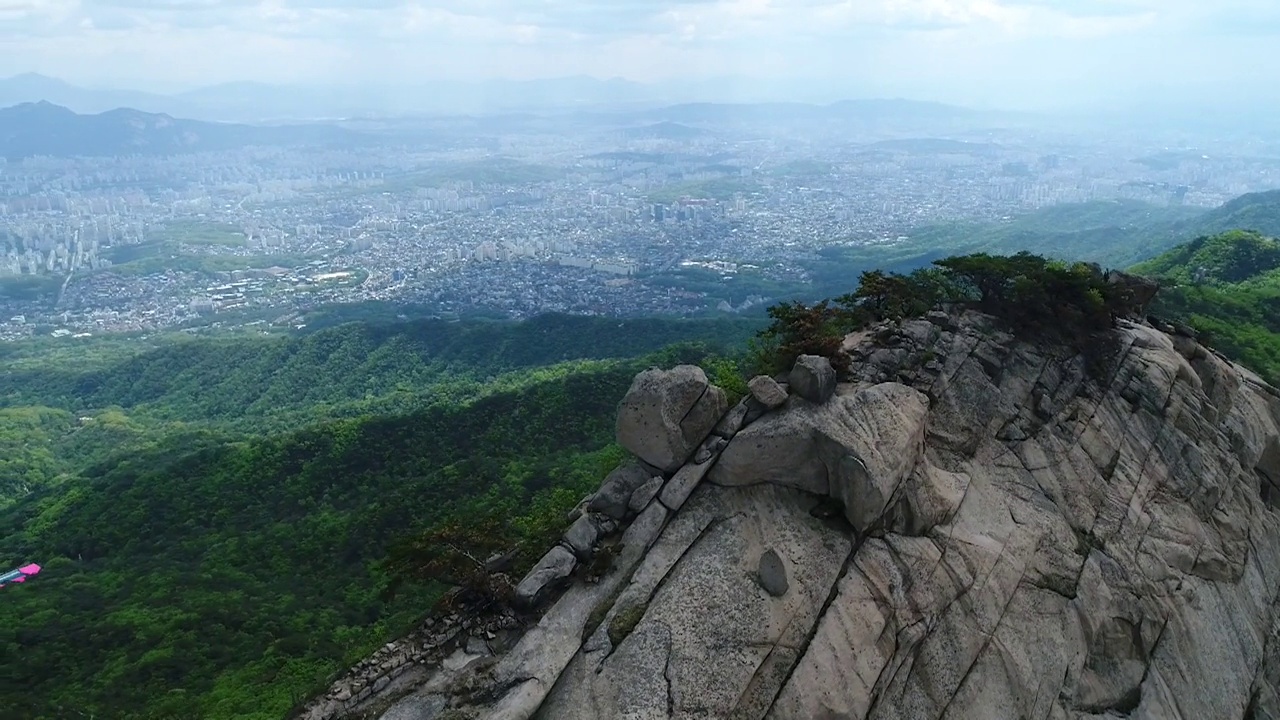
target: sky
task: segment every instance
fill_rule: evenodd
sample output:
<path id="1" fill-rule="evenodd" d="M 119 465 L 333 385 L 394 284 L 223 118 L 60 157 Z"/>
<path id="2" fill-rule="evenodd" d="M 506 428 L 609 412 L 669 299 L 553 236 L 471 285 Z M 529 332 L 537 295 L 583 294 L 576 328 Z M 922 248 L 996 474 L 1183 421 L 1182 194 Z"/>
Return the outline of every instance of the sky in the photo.
<path id="1" fill-rule="evenodd" d="M 164 91 L 241 80 L 273 83 L 410 85 L 434 79 L 541 78 L 574 75 L 626 78 L 647 83 L 679 83 L 724 76 L 771 80 L 777 85 L 841 96 L 890 96 L 1009 108 L 1133 101 L 1177 93 L 1233 97 L 1241 94 L 1276 93 L 1269 80 L 1280 75 L 1280 1 L 1269 0 L 441 0 L 0 0 L 0 76 L 36 71 L 80 84 Z"/>

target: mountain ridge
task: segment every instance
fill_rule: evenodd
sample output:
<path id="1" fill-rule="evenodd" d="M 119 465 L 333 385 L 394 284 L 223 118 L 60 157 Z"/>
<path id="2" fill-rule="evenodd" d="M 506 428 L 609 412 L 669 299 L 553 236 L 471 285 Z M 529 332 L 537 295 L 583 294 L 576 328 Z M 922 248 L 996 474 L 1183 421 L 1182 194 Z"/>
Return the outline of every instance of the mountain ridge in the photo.
<path id="1" fill-rule="evenodd" d="M 839 383 L 825 359 L 802 356 L 786 377 L 753 379 L 750 396 L 724 413 L 724 395 L 695 367 L 640 373 L 618 409 L 617 440 L 638 458 L 613 473 L 582 503 L 564 537 L 516 587 L 515 594 L 537 607 L 531 618 L 492 607 L 476 612 L 454 606 L 433 617 L 409 643 L 392 642 L 294 715 L 303 718 L 549 718 L 656 717 L 848 718 L 1094 717 L 1107 712 L 1141 718 L 1234 716 L 1244 707 L 1275 713 L 1280 705 L 1280 649 L 1266 639 L 1280 632 L 1280 492 L 1280 391 L 1190 339 L 1133 319 L 1119 322 L 1116 353 L 1103 372 L 1009 333 L 992 316 L 958 310 L 874 325 L 844 338 L 852 362 Z M 608 546 L 608 563 L 594 560 Z"/>
<path id="2" fill-rule="evenodd" d="M 532 112 L 556 114 L 568 112 L 631 113 L 637 123 L 653 119 L 679 121 L 700 106 L 735 107 L 756 116 L 776 116 L 781 109 L 813 117 L 864 116 L 873 112 L 901 118 L 918 117 L 935 119 L 986 113 L 933 102 L 896 99 L 839 100 L 826 102 L 766 101 L 767 93 L 745 94 L 725 89 L 731 86 L 713 82 L 690 86 L 649 85 L 621 78 L 601 79 L 581 76 L 528 80 L 452 81 L 426 81 L 415 87 L 363 85 L 329 87 L 281 85 L 252 81 L 226 82 L 169 94 L 83 88 L 55 78 L 31 73 L 0 79 L 0 106 L 47 100 L 81 113 L 94 113 L 129 105 L 146 111 L 211 120 L 255 123 L 281 120 L 308 121 L 369 116 L 457 115 Z M 667 107 L 667 114 L 652 114 Z"/>
<path id="3" fill-rule="evenodd" d="M 145 112 L 129 108 L 118 108 L 94 114 L 79 114 L 65 107 L 44 101 L 0 108 L 0 157 L 15 160 L 42 155 L 59 157 L 146 154 L 164 155 L 233 149 L 253 145 L 293 145 L 307 143 L 359 142 L 364 136 L 352 131 L 320 125 L 267 127 L 174 118 L 166 114 Z"/>

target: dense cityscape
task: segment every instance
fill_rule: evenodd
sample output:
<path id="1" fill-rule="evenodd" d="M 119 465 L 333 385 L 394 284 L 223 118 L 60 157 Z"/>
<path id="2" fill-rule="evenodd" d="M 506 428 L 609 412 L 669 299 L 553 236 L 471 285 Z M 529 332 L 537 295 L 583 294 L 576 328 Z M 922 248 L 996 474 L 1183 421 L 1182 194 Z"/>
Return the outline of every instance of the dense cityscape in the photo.
<path id="1" fill-rule="evenodd" d="M 571 128 L 515 121 L 471 132 L 425 125 L 358 147 L 251 147 L 189 154 L 15 159 L 0 167 L 0 287 L 6 288 L 0 336 L 9 340 L 37 333 L 65 336 L 242 322 L 284 327 L 297 322 L 298 311 L 327 304 L 372 301 L 413 304 L 448 317 L 477 312 L 514 319 L 548 311 L 618 315 L 738 312 L 768 300 L 768 288 L 802 285 L 818 251 L 835 246 L 892 246 L 933 225 L 1004 220 L 1051 205 L 1117 200 L 1141 201 L 1154 208 L 1213 208 L 1243 193 L 1280 187 L 1280 164 L 1246 141 L 1193 144 L 1175 139 L 1057 134 L 1033 127 L 989 128 L 985 122 L 949 123 L 909 135 L 879 126 L 814 127 L 789 124 L 618 120 Z"/>

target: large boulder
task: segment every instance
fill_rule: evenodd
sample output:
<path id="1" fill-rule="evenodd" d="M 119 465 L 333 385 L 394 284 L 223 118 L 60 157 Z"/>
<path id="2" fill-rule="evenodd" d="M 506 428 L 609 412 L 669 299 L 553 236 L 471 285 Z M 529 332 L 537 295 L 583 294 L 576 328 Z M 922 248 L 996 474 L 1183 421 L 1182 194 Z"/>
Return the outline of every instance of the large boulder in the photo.
<path id="1" fill-rule="evenodd" d="M 1141 317 L 1147 307 L 1159 292 L 1159 284 L 1150 279 L 1114 270 L 1106 273 L 1105 281 L 1118 289 L 1125 298 L 1127 307 L 1132 315 Z"/>
<path id="2" fill-rule="evenodd" d="M 752 379 L 748 384 L 751 395 L 764 406 L 770 409 L 775 409 L 785 403 L 788 397 L 787 392 L 776 380 L 768 376 L 760 375 Z"/>
<path id="3" fill-rule="evenodd" d="M 885 516 L 902 482 L 910 475 L 922 453 L 928 401 L 920 392 L 900 384 L 886 383 L 836 397 L 822 406 L 791 402 L 785 411 L 760 420 L 738 433 L 725 449 L 708 476 L 711 482 L 725 487 L 770 483 L 788 486 L 839 500 L 847 518 L 860 532 L 872 527 Z"/>
<path id="4" fill-rule="evenodd" d="M 703 370 L 695 366 L 683 365 L 668 371 L 657 369 L 647 370 L 637 375 L 620 405 L 617 419 L 616 436 L 618 443 L 648 463 L 670 473 L 680 468 L 716 425 L 727 408 L 727 399 L 723 390 L 709 382 Z"/>
<path id="5" fill-rule="evenodd" d="M 837 379 L 835 370 L 827 358 L 813 355 L 801 355 L 797 359 L 788 377 L 789 384 L 792 391 L 812 403 L 819 404 L 826 402 L 835 392 Z"/>

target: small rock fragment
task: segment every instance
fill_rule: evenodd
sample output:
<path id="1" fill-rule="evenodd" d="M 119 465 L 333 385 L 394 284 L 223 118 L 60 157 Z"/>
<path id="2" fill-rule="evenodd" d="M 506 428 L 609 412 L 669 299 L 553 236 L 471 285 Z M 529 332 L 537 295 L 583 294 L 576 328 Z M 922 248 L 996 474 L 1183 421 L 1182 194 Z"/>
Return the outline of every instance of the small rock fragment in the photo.
<path id="1" fill-rule="evenodd" d="M 774 550 L 770 549 L 762 554 L 759 561 L 758 578 L 761 587 L 773 597 L 781 597 L 789 591 L 789 585 L 785 567 L 780 557 Z"/>

